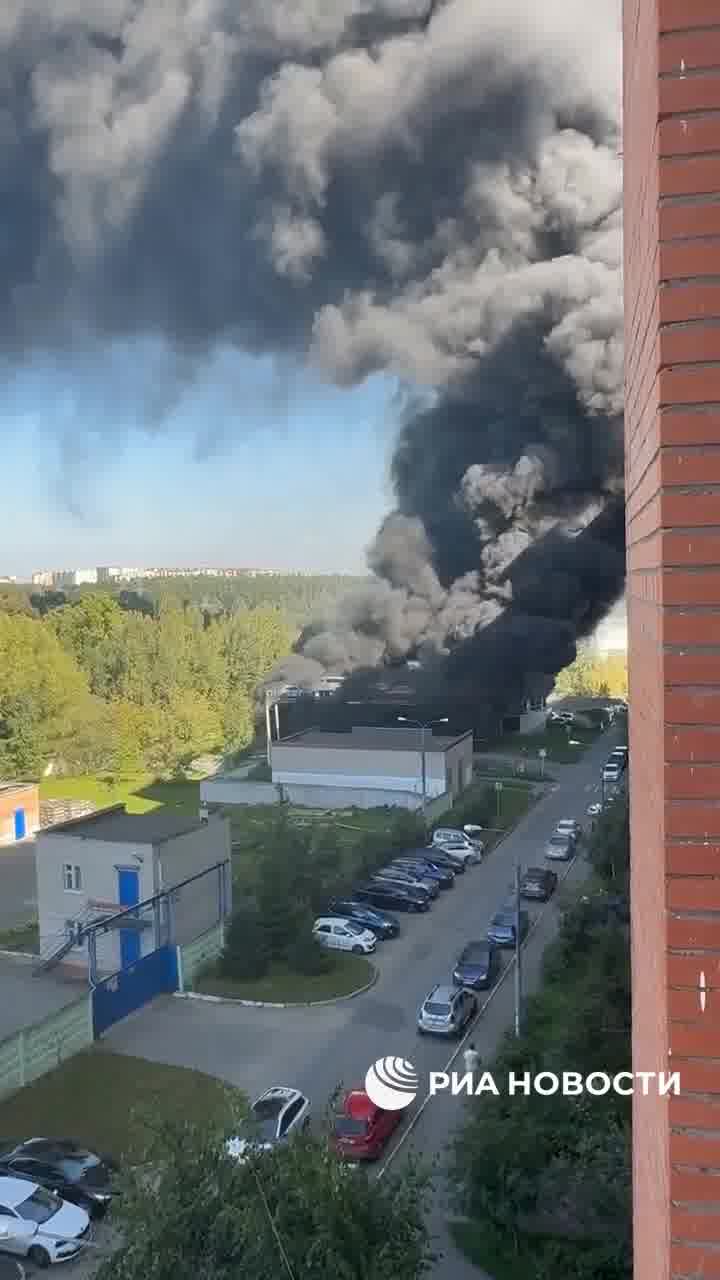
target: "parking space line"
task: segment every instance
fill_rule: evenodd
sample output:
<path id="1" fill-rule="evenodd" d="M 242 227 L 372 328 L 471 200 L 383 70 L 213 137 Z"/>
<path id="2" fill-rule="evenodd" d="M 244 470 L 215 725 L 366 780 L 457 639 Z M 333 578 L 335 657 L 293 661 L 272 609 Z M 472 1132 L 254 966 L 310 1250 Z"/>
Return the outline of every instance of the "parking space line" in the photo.
<path id="1" fill-rule="evenodd" d="M 442 1072 L 447 1073 L 457 1058 L 466 1042 L 509 975 L 513 971 L 516 964 L 516 957 L 514 953 L 497 982 L 455 1048 Z M 381 1179 L 415 1127 L 433 1095 L 429 1091 L 377 1174 L 377 1180 Z M 553 895 L 534 919 L 521 946 L 521 951 L 526 948 L 538 925 L 554 902 L 556 896 Z M 577 853 L 568 863 L 563 875 L 558 879 L 558 889 L 570 873 L 581 855 Z"/>

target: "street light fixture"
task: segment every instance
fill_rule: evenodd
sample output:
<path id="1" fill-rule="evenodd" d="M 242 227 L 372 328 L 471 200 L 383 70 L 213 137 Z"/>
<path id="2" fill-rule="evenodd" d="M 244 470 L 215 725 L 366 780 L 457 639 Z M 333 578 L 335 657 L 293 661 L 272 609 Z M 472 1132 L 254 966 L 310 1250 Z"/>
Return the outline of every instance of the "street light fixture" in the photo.
<path id="1" fill-rule="evenodd" d="M 397 717 L 398 722 L 405 723 L 416 726 L 420 729 L 421 741 L 421 775 L 422 797 L 422 810 L 423 822 L 426 823 L 427 788 L 426 781 L 426 731 L 436 725 L 448 723 L 449 717 L 443 717 L 431 722 L 425 723 L 402 716 Z"/>

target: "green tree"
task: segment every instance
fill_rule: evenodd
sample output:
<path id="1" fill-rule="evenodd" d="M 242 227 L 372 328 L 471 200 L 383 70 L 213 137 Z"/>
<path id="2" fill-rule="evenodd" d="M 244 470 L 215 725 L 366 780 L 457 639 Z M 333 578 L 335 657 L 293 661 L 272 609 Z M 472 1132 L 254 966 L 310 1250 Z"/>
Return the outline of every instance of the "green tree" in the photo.
<path id="1" fill-rule="evenodd" d="M 363 1170 L 344 1167 L 328 1152 L 326 1141 L 303 1134 L 268 1156 L 260 1153 L 240 1163 L 225 1154 L 224 1144 L 229 1132 L 177 1124 L 153 1130 L 141 1163 L 129 1172 L 125 1193 L 118 1199 L 117 1218 L 123 1245 L 97 1270 L 97 1280 L 254 1280 L 279 1280 L 287 1273 L 308 1280 L 421 1280 L 433 1262 L 425 1222 L 428 1192 L 427 1173 L 410 1163 L 401 1177 L 391 1174 L 381 1180 L 369 1178 Z"/>
<path id="2" fill-rule="evenodd" d="M 78 666 L 86 673 L 93 693 L 103 696 L 108 693 L 108 680 L 106 670 L 108 659 L 108 647 L 112 652 L 112 642 L 119 632 L 123 616 L 117 601 L 111 595 L 98 593 L 85 595 L 77 601 L 54 610 L 49 615 L 47 625 L 53 629 L 63 647 L 73 658 Z"/>
<path id="3" fill-rule="evenodd" d="M 266 934 L 257 907 L 244 905 L 234 911 L 227 933 L 219 967 L 221 972 L 225 976 L 237 979 L 254 979 L 262 977 L 267 971 L 269 962 Z"/>
<path id="4" fill-rule="evenodd" d="M 295 938 L 291 941 L 287 950 L 287 960 L 290 968 L 299 973 L 313 976 L 330 971 L 335 965 L 335 955 L 320 945 L 312 934 L 313 912 L 306 912 L 298 917 Z"/>

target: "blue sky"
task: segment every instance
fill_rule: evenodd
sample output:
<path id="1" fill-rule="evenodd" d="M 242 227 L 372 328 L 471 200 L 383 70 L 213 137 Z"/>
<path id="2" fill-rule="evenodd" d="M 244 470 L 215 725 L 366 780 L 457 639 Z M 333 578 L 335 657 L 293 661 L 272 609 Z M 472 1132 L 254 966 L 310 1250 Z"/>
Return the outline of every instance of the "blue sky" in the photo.
<path id="1" fill-rule="evenodd" d="M 322 571 L 364 571 L 364 550 L 391 501 L 387 470 L 396 428 L 393 381 L 378 377 L 351 391 L 332 388 L 293 367 L 223 351 L 194 365 L 171 358 L 158 345 L 134 344 L 36 359 L 2 380 L 0 411 L 4 473 L 0 573 L 24 576 L 38 568 L 89 567 L 105 564 L 261 566 Z"/>

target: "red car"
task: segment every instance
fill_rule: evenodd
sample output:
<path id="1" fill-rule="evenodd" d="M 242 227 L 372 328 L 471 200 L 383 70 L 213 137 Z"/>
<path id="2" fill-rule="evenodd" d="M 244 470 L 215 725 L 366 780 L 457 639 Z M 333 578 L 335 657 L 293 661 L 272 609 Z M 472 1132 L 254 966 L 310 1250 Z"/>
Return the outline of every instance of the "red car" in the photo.
<path id="1" fill-rule="evenodd" d="M 342 1158 L 354 1161 L 378 1159 L 401 1120 L 402 1112 L 384 1110 L 375 1105 L 364 1090 L 354 1089 L 345 1094 L 335 1118 L 334 1130 L 331 1141 L 336 1152 Z"/>

